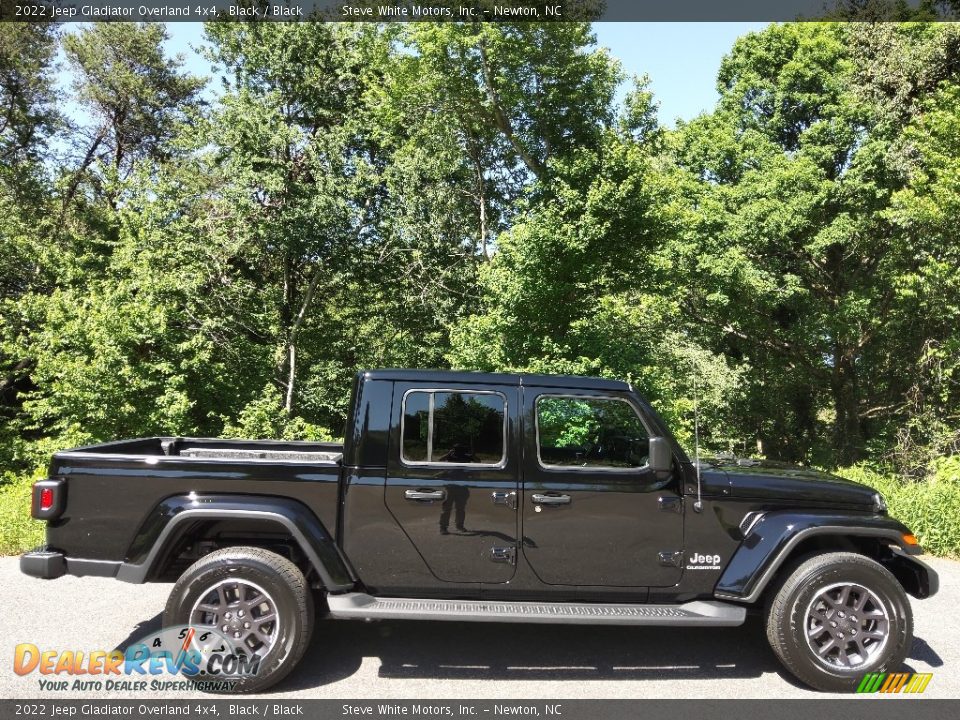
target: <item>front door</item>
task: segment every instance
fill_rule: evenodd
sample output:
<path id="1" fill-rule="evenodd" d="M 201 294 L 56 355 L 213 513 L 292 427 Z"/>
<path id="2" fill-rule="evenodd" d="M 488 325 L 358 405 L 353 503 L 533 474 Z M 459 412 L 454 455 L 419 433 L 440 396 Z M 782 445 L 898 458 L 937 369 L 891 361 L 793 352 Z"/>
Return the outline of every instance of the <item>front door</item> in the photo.
<path id="1" fill-rule="evenodd" d="M 437 580 L 454 583 L 505 583 L 514 575 L 517 540 L 518 432 L 519 391 L 516 386 L 422 387 L 397 382 L 393 401 L 394 427 L 400 426 L 391 443 L 384 502 Z"/>
<path id="2" fill-rule="evenodd" d="M 683 516 L 676 478 L 658 479 L 647 464 L 651 424 L 644 421 L 640 410 L 627 393 L 563 392 L 527 386 L 523 391 L 524 421 L 526 426 L 522 514 L 523 554 L 540 581 L 553 585 L 588 585 L 612 587 L 665 587 L 677 584 L 683 571 L 676 562 L 683 543 Z"/>

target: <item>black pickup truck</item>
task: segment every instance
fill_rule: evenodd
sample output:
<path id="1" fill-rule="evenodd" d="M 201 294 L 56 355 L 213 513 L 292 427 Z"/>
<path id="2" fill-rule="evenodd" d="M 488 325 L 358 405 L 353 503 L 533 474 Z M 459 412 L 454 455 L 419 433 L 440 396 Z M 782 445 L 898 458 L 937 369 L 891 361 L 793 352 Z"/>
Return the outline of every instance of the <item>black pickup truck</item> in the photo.
<path id="1" fill-rule="evenodd" d="M 240 678 L 233 691 L 258 691 L 280 681 L 300 660 L 319 614 L 335 618 L 735 627 L 752 609 L 763 613 L 771 648 L 791 673 L 815 689 L 854 690 L 866 673 L 898 668 L 912 643 L 912 614 L 907 595 L 926 599 L 939 588 L 936 573 L 916 557 L 922 551 L 908 528 L 887 515 L 883 498 L 872 489 L 814 470 L 747 461 L 692 463 L 657 413 L 626 383 L 594 378 L 437 371 L 375 370 L 357 375 L 343 444 L 159 437 L 107 443 L 56 453 L 48 478 L 34 485 L 32 516 L 47 521 L 46 546 L 21 557 L 22 572 L 43 579 L 65 574 L 107 576 L 134 583 L 176 581 L 164 613 L 164 625 L 214 629 L 260 660 L 257 675 Z"/>

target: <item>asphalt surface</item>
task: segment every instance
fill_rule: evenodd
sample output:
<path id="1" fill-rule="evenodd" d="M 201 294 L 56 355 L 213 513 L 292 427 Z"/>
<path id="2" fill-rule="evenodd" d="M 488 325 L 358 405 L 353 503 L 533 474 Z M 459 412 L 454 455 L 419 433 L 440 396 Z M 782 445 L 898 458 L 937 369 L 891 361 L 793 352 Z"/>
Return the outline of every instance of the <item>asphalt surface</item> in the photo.
<path id="1" fill-rule="evenodd" d="M 297 669 L 265 698 L 396 699 L 756 698 L 825 697 L 800 686 L 782 671 L 767 643 L 759 618 L 752 618 L 740 628 L 638 628 L 385 621 L 376 623 L 325 620 L 319 623 L 310 648 Z M 123 646 L 160 627 L 160 616 L 171 585 L 131 585 L 109 579 L 64 577 L 50 582 L 21 575 L 17 558 L 0 558 L 0 632 L 4 639 L 0 657 L 0 697 L 9 699 L 102 697 L 133 698 L 150 697 L 150 692 L 54 692 L 39 690 L 38 675 L 17 676 L 12 669 L 15 644 L 29 641 L 42 649 L 109 650 Z M 931 600 L 915 601 L 915 640 L 905 670 L 934 673 L 924 697 L 960 699 L 960 562 L 929 559 L 940 575 L 941 592 Z M 187 699 L 191 692 L 153 696 Z"/>

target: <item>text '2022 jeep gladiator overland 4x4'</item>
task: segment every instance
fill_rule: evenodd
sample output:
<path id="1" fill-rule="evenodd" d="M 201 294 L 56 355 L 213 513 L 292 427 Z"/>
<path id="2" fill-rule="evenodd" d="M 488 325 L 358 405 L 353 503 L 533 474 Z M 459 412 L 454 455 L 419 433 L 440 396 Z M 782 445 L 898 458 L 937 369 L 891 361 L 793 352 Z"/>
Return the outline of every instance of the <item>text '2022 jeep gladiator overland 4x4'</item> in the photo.
<path id="1" fill-rule="evenodd" d="M 779 660 L 798 678 L 819 690 L 854 690 L 865 673 L 897 668 L 907 656 L 912 640 L 912 616 L 907 594 L 926 599 L 937 591 L 937 574 L 915 557 L 922 552 L 910 530 L 887 515 L 883 499 L 870 488 L 812 470 L 737 463 L 695 466 L 651 407 L 624 382 L 587 378 L 435 371 L 377 370 L 356 378 L 344 444 L 155 438 L 113 442 L 55 454 L 49 478 L 34 485 L 33 516 L 47 521 L 47 545 L 21 557 L 22 570 L 31 576 L 99 575 L 131 582 L 176 581 L 164 613 L 164 626 L 184 625 L 223 633 L 260 661 L 257 676 L 242 678 L 233 690 L 254 691 L 273 685 L 295 666 L 308 644 L 318 607 L 339 618 L 691 626 L 739 626 L 750 607 L 765 612 L 768 638 Z"/>

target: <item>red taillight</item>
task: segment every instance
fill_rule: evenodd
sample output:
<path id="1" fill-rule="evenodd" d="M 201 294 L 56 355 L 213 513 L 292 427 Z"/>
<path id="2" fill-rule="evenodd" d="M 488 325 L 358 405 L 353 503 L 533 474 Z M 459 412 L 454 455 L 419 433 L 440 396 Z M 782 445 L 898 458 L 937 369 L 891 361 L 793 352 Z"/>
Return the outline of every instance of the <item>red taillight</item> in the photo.
<path id="1" fill-rule="evenodd" d="M 56 520 L 63 512 L 65 501 L 65 481 L 61 479 L 47 479 L 36 482 L 33 486 L 31 507 L 33 519 L 41 520 Z"/>

